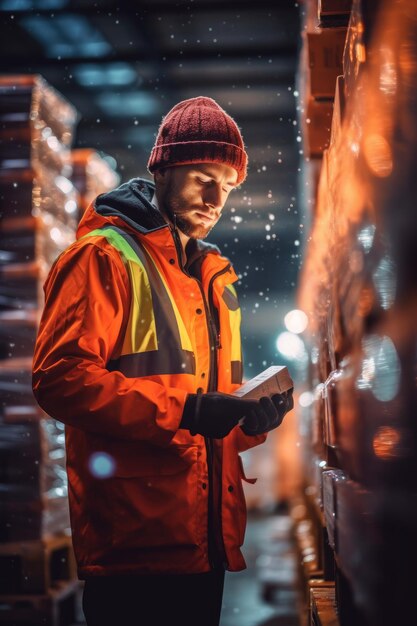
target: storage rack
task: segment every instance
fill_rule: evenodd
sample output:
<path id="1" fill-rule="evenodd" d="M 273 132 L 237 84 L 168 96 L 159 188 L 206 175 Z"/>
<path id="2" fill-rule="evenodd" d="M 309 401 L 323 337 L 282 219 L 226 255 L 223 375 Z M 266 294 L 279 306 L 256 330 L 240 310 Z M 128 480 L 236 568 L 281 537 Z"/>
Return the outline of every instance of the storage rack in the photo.
<path id="1" fill-rule="evenodd" d="M 343 14 L 323 15 L 323 5 L 342 8 L 343 2 L 306 3 L 306 30 L 299 74 L 300 114 L 303 124 L 306 161 L 304 179 L 313 181 L 309 205 L 313 207 L 311 236 L 305 247 L 305 260 L 298 297 L 299 307 L 309 315 L 309 329 L 306 337 L 310 358 L 307 391 L 312 392 L 313 402 L 300 410 L 305 487 L 292 512 L 299 554 L 300 574 L 304 600 L 303 622 L 310 625 L 373 626 L 415 622 L 416 614 L 413 597 L 414 566 L 417 550 L 415 523 L 417 517 L 415 404 L 416 286 L 415 275 L 417 242 L 414 201 L 417 181 L 413 169 L 417 132 L 415 109 L 416 39 L 415 2 L 373 2 L 354 0 L 347 25 L 345 44 L 341 52 L 334 37 L 322 35 L 329 29 L 343 29 Z M 321 67 L 317 59 L 335 59 L 342 72 L 333 77 L 332 122 L 317 129 L 321 119 L 312 115 L 311 98 L 317 85 L 330 78 L 329 68 Z M 321 32 L 310 36 L 313 21 L 320 22 Z M 320 96 L 329 96 L 330 83 L 321 86 Z"/>

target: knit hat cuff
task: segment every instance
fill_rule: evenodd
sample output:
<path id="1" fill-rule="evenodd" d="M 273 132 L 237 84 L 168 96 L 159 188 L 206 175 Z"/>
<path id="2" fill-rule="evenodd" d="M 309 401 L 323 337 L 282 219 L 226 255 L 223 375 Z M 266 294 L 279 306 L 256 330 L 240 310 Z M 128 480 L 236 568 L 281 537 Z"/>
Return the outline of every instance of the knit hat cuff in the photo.
<path id="1" fill-rule="evenodd" d="M 151 152 L 148 164 L 148 170 L 152 173 L 157 170 L 166 167 L 203 162 L 212 162 L 226 164 L 237 170 L 238 175 L 238 179 L 236 183 L 238 185 L 245 180 L 247 172 L 247 155 L 245 151 L 237 145 L 225 142 L 200 140 L 195 141 L 179 142 L 155 145 Z"/>

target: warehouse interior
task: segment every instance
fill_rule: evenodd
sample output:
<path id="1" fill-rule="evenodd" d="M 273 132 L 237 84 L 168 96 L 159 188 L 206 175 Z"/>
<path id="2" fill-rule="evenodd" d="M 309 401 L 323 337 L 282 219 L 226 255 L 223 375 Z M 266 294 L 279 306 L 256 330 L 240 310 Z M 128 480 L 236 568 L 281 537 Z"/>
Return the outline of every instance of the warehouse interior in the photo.
<path id="1" fill-rule="evenodd" d="M 415 0 L 257 0 L 145 0 L 128 5 L 113 0 L 0 0 L 0 462 L 0 624 L 47 624 L 51 626 L 84 625 L 68 515 L 63 424 L 47 416 L 37 405 L 31 390 L 31 360 L 43 302 L 42 285 L 55 258 L 74 240 L 77 224 L 86 207 L 100 194 L 136 177 L 151 178 L 146 166 L 162 117 L 180 100 L 202 95 L 214 98 L 234 119 L 242 132 L 249 158 L 248 179 L 231 194 L 220 222 L 208 237 L 232 262 L 238 276 L 236 287 L 241 307 L 244 380 L 249 380 L 272 365 L 286 365 L 294 381 L 294 408 L 263 445 L 242 454 L 246 476 L 257 476 L 257 484 L 243 483 L 249 516 L 244 548 L 248 570 L 227 574 L 220 626 L 381 626 L 416 622 L 413 589 L 415 580 L 417 499 L 416 358 L 416 303 L 417 233 L 415 215 L 417 124 L 417 5 Z"/>
<path id="2" fill-rule="evenodd" d="M 105 157 L 123 182 L 137 176 L 149 177 L 146 166 L 162 116 L 180 100 L 201 95 L 212 97 L 234 117 L 242 131 L 250 159 L 250 179 L 230 198 L 229 211 L 211 238 L 239 268 L 245 318 L 248 323 L 245 332 L 245 362 L 250 377 L 277 359 L 276 338 L 285 329 L 280 321 L 292 306 L 299 267 L 301 217 L 296 206 L 298 154 L 296 101 L 293 93 L 300 33 L 298 8 L 292 2 L 261 2 L 255 6 L 250 2 L 196 2 L 154 1 L 134 3 L 124 9 L 119 2 L 104 1 L 97 7 L 91 2 L 44 2 L 16 3 L 20 10 L 14 11 L 8 1 L 2 4 L 1 72 L 37 73 L 61 93 L 74 108 L 73 147 L 94 149 Z"/>

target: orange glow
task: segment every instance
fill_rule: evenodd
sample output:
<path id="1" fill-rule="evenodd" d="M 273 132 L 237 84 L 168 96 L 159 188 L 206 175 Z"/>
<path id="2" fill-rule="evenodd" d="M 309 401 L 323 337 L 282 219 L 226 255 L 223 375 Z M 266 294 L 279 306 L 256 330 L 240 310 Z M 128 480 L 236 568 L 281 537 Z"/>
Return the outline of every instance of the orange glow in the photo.
<path id="1" fill-rule="evenodd" d="M 358 312 L 361 317 L 365 317 L 371 310 L 374 304 L 374 299 L 375 301 L 373 290 L 368 287 L 363 287 L 360 293 L 358 301 Z"/>
<path id="2" fill-rule="evenodd" d="M 356 54 L 357 60 L 361 63 L 365 62 L 366 58 L 365 46 L 363 44 L 358 42 L 355 47 Z"/>
<path id="3" fill-rule="evenodd" d="M 365 137 L 363 146 L 365 159 L 372 173 L 381 178 L 389 176 L 391 174 L 393 165 L 391 148 L 387 140 L 380 134 L 370 134 Z"/>
<path id="4" fill-rule="evenodd" d="M 373 440 L 373 449 L 376 456 L 381 459 L 384 460 L 395 458 L 399 456 L 398 446 L 401 438 L 399 431 L 397 429 L 386 426 L 378 428 Z"/>

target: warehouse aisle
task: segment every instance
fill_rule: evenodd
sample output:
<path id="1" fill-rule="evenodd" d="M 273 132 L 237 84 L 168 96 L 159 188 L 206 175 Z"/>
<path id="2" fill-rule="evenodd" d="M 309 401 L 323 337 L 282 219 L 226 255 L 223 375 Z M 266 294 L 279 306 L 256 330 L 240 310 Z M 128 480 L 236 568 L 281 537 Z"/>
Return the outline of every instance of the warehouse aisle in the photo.
<path id="1" fill-rule="evenodd" d="M 297 602 L 296 571 L 296 559 L 294 545 L 290 535 L 290 518 L 285 515 L 270 515 L 259 513 L 252 513 L 249 517 L 243 552 L 248 566 L 245 571 L 226 575 L 226 580 L 220 626 L 299 626 Z"/>

